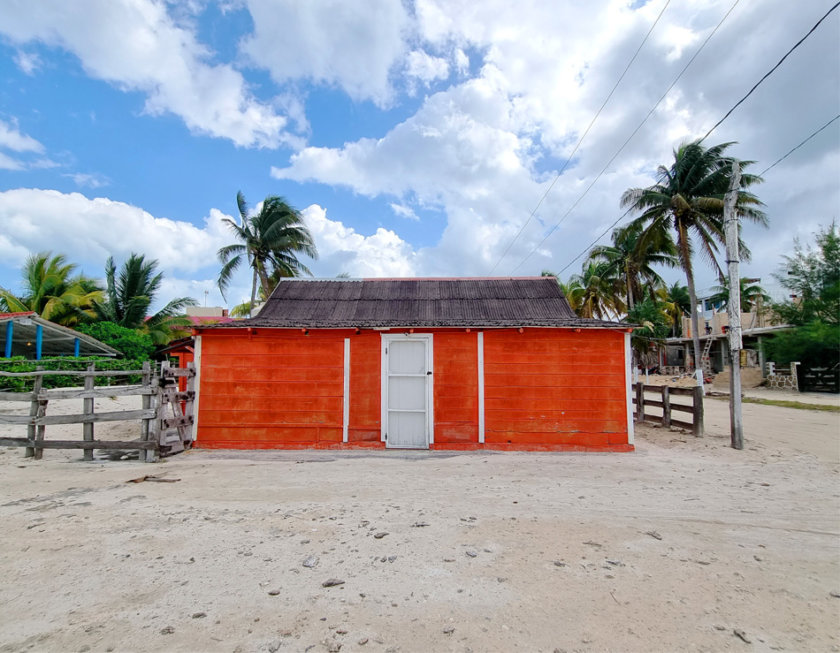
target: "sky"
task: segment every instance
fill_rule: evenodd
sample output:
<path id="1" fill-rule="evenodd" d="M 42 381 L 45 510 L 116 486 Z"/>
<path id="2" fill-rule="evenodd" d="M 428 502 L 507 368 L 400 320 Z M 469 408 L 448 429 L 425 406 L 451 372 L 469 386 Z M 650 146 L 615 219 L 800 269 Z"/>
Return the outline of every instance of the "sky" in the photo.
<path id="1" fill-rule="evenodd" d="M 580 258 L 594 241 L 609 243 L 609 227 L 622 213 L 618 203 L 625 189 L 653 184 L 658 164 L 669 164 L 679 143 L 700 138 L 831 8 L 834 0 L 521 0 L 365 0 L 172 0 L 4 0 L 0 5 L 0 286 L 20 291 L 20 267 L 32 252 L 62 253 L 88 276 L 102 278 L 109 255 L 119 263 L 134 251 L 158 260 L 165 279 L 158 302 L 189 295 L 203 304 L 233 306 L 250 296 L 250 273 L 243 268 L 223 300 L 216 285 L 219 247 L 235 242 L 223 218 L 237 219 L 236 194 L 240 190 L 254 209 L 268 195 L 280 195 L 301 211 L 321 256 L 307 263 L 316 277 L 525 276 L 552 270 L 565 278 L 580 271 Z M 758 174 L 840 112 L 840 10 L 834 12 L 706 139 L 709 144 L 734 141 L 730 154 L 755 163 L 747 169 Z M 840 207 L 840 119 L 766 173 L 764 183 L 753 189 L 765 205 L 770 227 L 743 226 L 753 259 L 742 266 L 742 276 L 758 277 L 777 298 L 783 291 L 772 277 L 797 237 L 804 243 L 837 218 Z M 696 262 L 700 289 L 718 283 L 709 264 Z M 664 271 L 667 281 L 680 280 L 679 272 Z"/>

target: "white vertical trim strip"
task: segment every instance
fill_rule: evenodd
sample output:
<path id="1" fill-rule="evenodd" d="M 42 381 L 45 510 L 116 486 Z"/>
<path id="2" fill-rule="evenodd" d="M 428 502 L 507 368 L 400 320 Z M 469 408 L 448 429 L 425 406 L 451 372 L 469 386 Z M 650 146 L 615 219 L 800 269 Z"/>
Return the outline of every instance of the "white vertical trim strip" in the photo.
<path id="1" fill-rule="evenodd" d="M 343 427 L 342 442 L 348 443 L 349 416 L 350 386 L 350 338 L 344 338 L 344 353 L 343 404 Z"/>
<path id="2" fill-rule="evenodd" d="M 625 333 L 624 343 L 625 349 L 625 373 L 626 395 L 627 428 L 628 440 L 628 444 L 634 445 L 634 430 L 632 394 L 632 372 L 631 374 L 632 360 L 631 333 Z"/>
<path id="3" fill-rule="evenodd" d="M 195 338 L 194 349 L 194 362 L 196 370 L 194 406 L 193 441 L 194 443 L 197 439 L 200 414 L 199 409 L 199 405 L 201 385 L 201 372 L 202 336 L 198 334 Z"/>
<path id="4" fill-rule="evenodd" d="M 485 441 L 485 398 L 484 375 L 484 332 L 477 332 L 477 339 L 478 371 L 478 442 L 483 444 Z"/>
<path id="5" fill-rule="evenodd" d="M 428 445 L 434 444 L 434 372 L 433 366 L 434 361 L 433 350 L 433 334 L 423 334 L 427 342 L 427 408 L 428 430 Z"/>

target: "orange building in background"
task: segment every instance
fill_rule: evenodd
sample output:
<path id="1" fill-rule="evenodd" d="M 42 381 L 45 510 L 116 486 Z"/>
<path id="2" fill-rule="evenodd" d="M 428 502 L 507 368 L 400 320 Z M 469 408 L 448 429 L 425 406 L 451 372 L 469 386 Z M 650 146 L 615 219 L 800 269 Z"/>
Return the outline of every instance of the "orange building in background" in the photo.
<path id="1" fill-rule="evenodd" d="M 554 278 L 459 279 L 282 280 L 257 317 L 228 324 L 196 327 L 195 344 L 198 381 L 196 446 L 210 448 L 373 448 L 632 451 L 633 445 L 629 368 L 629 333 L 626 325 L 579 318 L 573 313 Z"/>

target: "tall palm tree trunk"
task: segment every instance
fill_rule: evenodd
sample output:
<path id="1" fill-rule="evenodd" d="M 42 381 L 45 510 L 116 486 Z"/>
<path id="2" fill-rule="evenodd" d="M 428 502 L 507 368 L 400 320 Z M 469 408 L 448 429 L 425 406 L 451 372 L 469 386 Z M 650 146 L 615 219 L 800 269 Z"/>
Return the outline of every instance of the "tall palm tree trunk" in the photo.
<path id="1" fill-rule="evenodd" d="M 255 267 L 253 271 L 252 282 L 252 288 L 250 304 L 249 309 L 249 317 L 253 317 L 253 311 L 255 303 L 256 298 L 257 278 L 257 271 Z"/>
<path id="2" fill-rule="evenodd" d="M 628 310 L 632 310 L 634 308 L 634 304 L 633 281 L 629 270 L 626 270 L 627 301 L 627 306 Z"/>
<path id="3" fill-rule="evenodd" d="M 688 235 L 684 227 L 681 224 L 678 228 L 678 247 L 684 270 L 686 275 L 690 304 L 692 340 L 694 352 L 695 374 L 698 370 L 702 370 L 701 354 L 699 336 L 699 321 L 697 309 L 697 300 L 692 266 L 690 252 L 688 246 Z"/>
<path id="4" fill-rule="evenodd" d="M 261 288 L 263 292 L 265 298 L 269 298 L 268 297 L 271 291 L 270 282 L 264 265 L 260 260 L 255 260 L 255 268 L 259 276 Z"/>

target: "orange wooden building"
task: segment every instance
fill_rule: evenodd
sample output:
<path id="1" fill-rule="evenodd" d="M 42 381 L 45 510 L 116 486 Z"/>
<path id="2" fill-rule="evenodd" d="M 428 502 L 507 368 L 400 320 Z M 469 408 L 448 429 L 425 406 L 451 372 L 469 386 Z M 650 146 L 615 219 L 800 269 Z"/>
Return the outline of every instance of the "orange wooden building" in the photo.
<path id="1" fill-rule="evenodd" d="M 538 450 L 633 450 L 629 368 L 630 336 L 626 325 L 579 318 L 574 314 L 554 278 L 458 279 L 282 280 L 257 317 L 224 325 L 198 327 L 195 332 L 195 353 L 198 370 L 197 425 L 196 446 L 210 448 L 400 448 Z"/>

